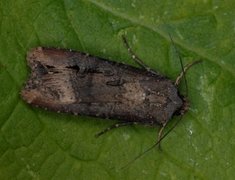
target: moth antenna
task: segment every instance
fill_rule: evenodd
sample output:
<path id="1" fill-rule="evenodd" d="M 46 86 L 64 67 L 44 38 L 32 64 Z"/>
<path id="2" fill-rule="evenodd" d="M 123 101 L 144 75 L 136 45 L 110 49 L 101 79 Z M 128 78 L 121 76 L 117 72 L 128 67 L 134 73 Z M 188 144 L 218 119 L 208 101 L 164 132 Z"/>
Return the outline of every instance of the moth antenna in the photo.
<path id="1" fill-rule="evenodd" d="M 185 72 L 186 72 L 184 66 L 183 67 L 183 62 L 181 57 L 179 53 L 173 40 L 171 35 L 168 33 L 171 41 L 175 50 L 180 61 L 180 65 L 182 70 L 181 74 L 182 72 L 182 77 L 180 78 L 177 77 L 177 78 L 179 82 L 176 81 L 175 84 L 177 87 L 182 78 L 183 76 L 184 80 L 186 89 L 186 98 L 188 95 L 188 86 L 186 77 Z"/>
<path id="2" fill-rule="evenodd" d="M 181 72 L 176 79 L 175 84 L 177 86 L 178 86 L 180 82 L 184 75 L 184 73 L 185 73 L 194 65 L 202 62 L 202 60 L 198 60 L 196 61 L 195 61 L 186 65 L 184 68 L 184 71 Z"/>
<path id="3" fill-rule="evenodd" d="M 155 148 L 170 132 L 176 127 L 181 120 L 182 118 L 182 116 L 179 117 L 181 118 L 177 121 L 176 122 L 164 135 L 154 144 L 143 152 L 137 156 L 132 160 L 122 167 L 120 169 L 122 170 L 130 165 L 137 160 L 143 156 L 148 152 Z"/>

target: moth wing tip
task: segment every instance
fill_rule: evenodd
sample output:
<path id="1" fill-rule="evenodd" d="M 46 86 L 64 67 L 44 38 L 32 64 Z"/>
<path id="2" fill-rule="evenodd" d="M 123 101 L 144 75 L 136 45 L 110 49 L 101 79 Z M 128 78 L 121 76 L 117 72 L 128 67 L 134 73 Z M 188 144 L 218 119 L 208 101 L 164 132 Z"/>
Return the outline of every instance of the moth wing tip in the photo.
<path id="1" fill-rule="evenodd" d="M 30 90 L 24 89 L 20 92 L 20 94 L 23 100 L 27 102 L 29 104 L 30 104 L 35 101 L 36 98 L 37 100 L 38 95 L 39 95 L 37 91 Z"/>

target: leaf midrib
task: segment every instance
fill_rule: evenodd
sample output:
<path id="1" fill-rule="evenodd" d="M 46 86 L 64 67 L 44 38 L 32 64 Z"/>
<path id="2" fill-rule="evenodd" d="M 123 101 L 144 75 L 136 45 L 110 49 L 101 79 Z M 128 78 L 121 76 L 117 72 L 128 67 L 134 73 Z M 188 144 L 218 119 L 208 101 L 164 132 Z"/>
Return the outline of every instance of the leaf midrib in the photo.
<path id="1" fill-rule="evenodd" d="M 89 2 L 98 7 L 118 17 L 126 20 L 132 22 L 130 23 L 136 24 L 154 32 L 159 34 L 160 36 L 164 38 L 168 41 L 170 42 L 170 38 L 168 33 L 160 30 L 160 29 L 150 25 L 146 23 L 143 22 L 145 21 L 139 21 L 139 19 L 132 17 L 129 16 L 125 14 L 118 12 L 102 3 L 91 0 L 88 0 Z M 212 55 L 210 55 L 205 51 L 202 49 L 196 48 L 189 44 L 185 45 L 177 38 L 172 37 L 172 38 L 174 41 L 174 43 L 180 46 L 189 51 L 193 52 L 203 58 L 217 65 L 221 68 L 225 70 L 229 73 L 235 78 L 235 74 L 234 70 L 225 64 L 221 63 L 221 61 L 216 57 Z"/>

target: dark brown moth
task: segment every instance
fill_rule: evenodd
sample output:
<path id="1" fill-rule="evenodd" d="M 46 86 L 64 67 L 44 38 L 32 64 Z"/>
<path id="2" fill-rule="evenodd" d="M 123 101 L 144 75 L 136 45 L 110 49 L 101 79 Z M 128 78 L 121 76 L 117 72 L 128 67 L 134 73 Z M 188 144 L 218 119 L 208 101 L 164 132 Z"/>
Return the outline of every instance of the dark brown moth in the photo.
<path id="1" fill-rule="evenodd" d="M 174 82 L 154 71 L 148 68 L 142 68 L 142 69 L 92 56 L 79 52 L 62 49 L 38 47 L 33 49 L 28 52 L 27 59 L 28 64 L 32 71 L 30 77 L 21 93 L 22 97 L 27 103 L 54 111 L 59 112 L 71 113 L 77 115 L 85 115 L 109 119 L 117 119 L 119 122 L 99 133 L 100 135 L 112 128 L 138 123 L 140 124 L 165 126 L 170 118 L 175 114 L 182 114 L 188 109 L 188 101 L 178 93 L 177 85 L 182 77 L 182 72 L 175 82 Z M 143 63 L 133 52 L 129 47 L 124 37 L 124 42 L 135 61 L 140 65 L 145 67 Z M 184 69 L 189 68 L 191 64 Z"/>

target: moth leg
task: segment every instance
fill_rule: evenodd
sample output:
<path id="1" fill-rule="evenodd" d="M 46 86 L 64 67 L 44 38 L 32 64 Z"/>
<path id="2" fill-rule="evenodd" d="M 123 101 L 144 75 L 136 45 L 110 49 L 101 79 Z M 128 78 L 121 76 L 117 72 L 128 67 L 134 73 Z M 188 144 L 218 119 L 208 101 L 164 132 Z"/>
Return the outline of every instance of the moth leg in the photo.
<path id="1" fill-rule="evenodd" d="M 181 80 L 184 76 L 187 71 L 194 65 L 202 62 L 202 60 L 198 60 L 196 61 L 195 61 L 191 63 L 190 63 L 185 66 L 184 67 L 182 71 L 177 77 L 175 81 L 175 85 L 178 86 Z"/>
<path id="2" fill-rule="evenodd" d="M 159 142 L 159 145 L 158 146 L 161 151 L 161 141 L 163 133 L 163 131 L 166 125 L 166 123 L 162 125 L 159 131 L 158 135 L 157 142 Z"/>
<path id="3" fill-rule="evenodd" d="M 130 54 L 132 59 L 140 66 L 145 69 L 146 69 L 146 71 L 150 72 L 156 75 L 158 75 L 158 73 L 153 70 L 144 63 L 143 60 L 140 59 L 134 52 L 130 47 L 125 36 L 123 34 L 122 36 L 123 42 L 127 49 L 129 54 Z"/>
<path id="4" fill-rule="evenodd" d="M 111 130 L 125 126 L 135 124 L 135 122 L 118 122 L 106 128 L 100 132 L 95 135 L 95 137 L 98 137 L 106 133 Z"/>

